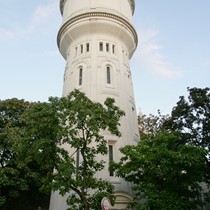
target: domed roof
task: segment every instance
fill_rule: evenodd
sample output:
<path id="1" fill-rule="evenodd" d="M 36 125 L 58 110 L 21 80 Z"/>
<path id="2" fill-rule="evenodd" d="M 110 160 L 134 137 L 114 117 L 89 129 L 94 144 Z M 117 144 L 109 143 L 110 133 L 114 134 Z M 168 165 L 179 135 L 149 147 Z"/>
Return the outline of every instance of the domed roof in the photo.
<path id="1" fill-rule="evenodd" d="M 63 11 L 64 5 L 67 0 L 60 0 L 60 9 L 62 15 L 63 13 Z M 135 7 L 135 0 L 129 0 L 132 10 L 132 13 L 134 13 Z"/>

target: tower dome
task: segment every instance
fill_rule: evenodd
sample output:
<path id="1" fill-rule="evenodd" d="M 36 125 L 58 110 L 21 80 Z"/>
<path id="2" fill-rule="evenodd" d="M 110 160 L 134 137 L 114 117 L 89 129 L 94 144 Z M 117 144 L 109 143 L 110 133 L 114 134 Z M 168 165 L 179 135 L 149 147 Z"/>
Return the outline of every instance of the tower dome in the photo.
<path id="1" fill-rule="evenodd" d="M 74 40 L 80 38 L 77 36 L 85 36 L 93 34 L 93 28 L 95 29 L 94 34 L 99 33 L 104 35 L 109 34 L 118 39 L 122 39 L 122 41 L 126 46 L 129 58 L 131 58 L 137 46 L 138 40 L 136 32 L 132 24 L 132 17 L 134 9 L 134 0 L 115 0 L 114 2 L 111 0 L 93 0 L 89 1 L 85 0 L 80 0 L 79 4 L 77 0 L 60 0 L 61 12 L 63 16 L 63 22 L 61 27 L 58 33 L 57 42 L 60 52 L 66 60 L 69 46 L 76 41 Z"/>
<path id="2" fill-rule="evenodd" d="M 64 5 L 67 0 L 60 0 L 60 10 L 62 15 L 63 15 Z M 135 0 L 129 0 L 130 5 L 132 10 L 132 13 L 134 13 L 135 7 Z"/>
<path id="3" fill-rule="evenodd" d="M 77 89 L 83 92 L 92 100 L 103 104 L 106 98 L 110 97 L 115 99 L 117 106 L 127 114 L 122 118 L 120 124 L 121 137 L 116 137 L 106 133 L 103 134 L 107 140 L 107 147 L 111 146 L 113 154 L 114 161 L 119 162 L 121 155 L 119 151 L 122 146 L 135 144 L 139 139 L 139 135 L 132 81 L 130 65 L 130 60 L 137 46 L 138 40 L 137 34 L 133 24 L 133 15 L 135 7 L 135 0 L 60 0 L 60 10 L 63 17 L 62 23 L 58 33 L 57 40 L 58 47 L 60 52 L 66 61 L 66 65 L 64 73 L 63 96 L 67 96 L 72 90 Z M 132 194 L 129 183 L 125 182 L 119 178 L 112 175 L 108 172 L 109 154 L 105 158 L 107 163 L 104 170 L 96 175 L 97 176 L 110 181 L 115 187 L 115 191 L 117 199 L 114 209 L 126 209 L 128 201 L 132 198 Z M 58 192 L 54 192 L 51 197 L 50 210 L 67 210 L 66 198 L 60 196 Z"/>

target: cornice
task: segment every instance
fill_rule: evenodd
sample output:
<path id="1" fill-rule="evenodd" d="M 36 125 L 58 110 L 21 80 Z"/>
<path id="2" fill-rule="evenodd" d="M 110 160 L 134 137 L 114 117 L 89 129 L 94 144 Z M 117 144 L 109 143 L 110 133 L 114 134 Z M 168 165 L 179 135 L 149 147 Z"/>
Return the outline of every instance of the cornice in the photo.
<path id="1" fill-rule="evenodd" d="M 112 19 L 113 21 L 113 19 L 120 23 L 130 30 L 130 31 L 133 35 L 136 44 L 137 46 L 138 41 L 138 37 L 136 31 L 132 25 L 127 21 L 119 16 L 110 13 L 100 12 L 87 12 L 89 13 L 84 13 L 80 15 L 78 15 L 70 19 L 63 24 L 60 29 L 58 33 L 57 40 L 58 48 L 60 44 L 60 40 L 63 33 L 73 24 L 77 21 L 80 20 L 88 18 L 103 18 L 101 17 Z"/>
<path id="2" fill-rule="evenodd" d="M 63 16 L 63 12 L 64 6 L 67 0 L 60 0 L 60 11 Z M 129 0 L 130 5 L 132 10 L 132 15 L 134 13 L 135 7 L 135 0 Z"/>

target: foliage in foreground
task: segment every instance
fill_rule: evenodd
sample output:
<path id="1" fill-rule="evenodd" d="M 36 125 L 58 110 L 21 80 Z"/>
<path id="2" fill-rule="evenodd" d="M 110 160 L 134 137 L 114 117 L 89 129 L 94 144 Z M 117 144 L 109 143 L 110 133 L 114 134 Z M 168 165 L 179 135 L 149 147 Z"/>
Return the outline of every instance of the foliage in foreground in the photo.
<path id="1" fill-rule="evenodd" d="M 120 118 L 124 113 L 115 106 L 113 99 L 107 99 L 104 106 L 97 103 L 92 102 L 76 90 L 66 98 L 52 98 L 49 103 L 31 103 L 16 99 L 0 101 L 0 207 L 6 210 L 18 207 L 21 202 L 28 210 L 33 207 L 26 206 L 30 203 L 36 205 L 48 202 L 53 176 L 53 167 L 57 169 L 53 186 L 54 190 L 59 190 L 62 195 L 70 190 L 76 193 L 67 199 L 71 209 L 75 206 L 70 204 L 75 201 L 81 204 L 81 208 L 87 208 L 99 209 L 101 197 L 106 196 L 112 198 L 113 187 L 104 180 L 98 180 L 92 175 L 104 168 L 104 162 L 97 162 L 95 157 L 102 156 L 107 153 L 106 140 L 100 135 L 100 131 L 107 130 L 116 135 L 120 135 L 118 128 Z M 188 88 L 189 94 L 188 100 L 182 96 L 173 110 L 171 116 L 152 116 L 148 119 L 144 118 L 140 123 L 146 123 L 142 127 L 142 140 L 137 147 L 129 146 L 122 149 L 124 156 L 121 160 L 123 166 L 115 165 L 117 174 L 134 183 L 137 194 L 134 204 L 139 209 L 149 206 L 154 209 L 172 209 L 192 207 L 202 205 L 199 199 L 200 191 L 199 182 L 210 183 L 210 129 L 210 97 L 209 88 Z M 71 156 L 61 146 L 64 142 L 68 146 L 74 148 L 75 154 Z M 144 205 L 139 205 L 137 198 L 143 199 Z M 89 193 L 89 189 L 93 189 L 94 200 Z M 79 165 L 76 158 L 76 154 L 80 154 Z M 97 147 L 93 147 L 91 142 L 96 142 Z M 33 198 L 29 197 L 33 192 Z M 186 194 L 181 193 L 179 188 Z M 149 174 L 144 176 L 143 172 Z M 129 161 L 130 165 L 125 164 Z"/>
<path id="2" fill-rule="evenodd" d="M 125 114 L 118 107 L 114 105 L 114 100 L 109 98 L 105 101 L 103 105 L 91 101 L 82 93 L 76 90 L 71 93 L 68 97 L 58 98 L 51 98 L 48 103 L 31 103 L 16 99 L 11 99 L 0 102 L 0 206 L 4 209 L 12 209 L 14 206 L 21 209 L 33 209 L 35 205 L 43 207 L 43 203 L 49 202 L 49 197 L 51 190 L 58 190 L 63 195 L 69 191 L 74 192 L 69 195 L 67 202 L 71 210 L 80 207 L 86 210 L 92 208 L 96 209 L 100 208 L 100 201 L 103 196 L 108 196 L 114 203 L 113 187 L 108 181 L 95 177 L 95 173 L 103 169 L 105 162 L 102 157 L 107 153 L 107 140 L 101 135 L 101 131 L 107 130 L 114 135 L 121 136 L 118 127 L 120 118 Z M 33 200 L 29 197 L 33 191 Z M 22 201 L 25 207 L 20 206 Z M 29 201 L 26 205 L 25 201 Z M 55 173 L 52 172 L 55 168 Z"/>
<path id="3" fill-rule="evenodd" d="M 123 156 L 120 162 L 114 165 L 117 170 L 117 175 L 134 184 L 134 190 L 137 192 L 135 202 L 135 206 L 139 209 L 164 209 L 172 209 L 176 210 L 190 208 L 200 204 L 200 200 L 198 199 L 201 189 L 198 183 L 204 181 L 203 175 L 206 167 L 205 160 L 206 151 L 204 149 L 190 145 L 186 145 L 180 144 L 179 133 L 171 133 L 163 132 L 156 135 L 149 135 L 142 140 L 137 146 L 127 146 L 121 149 Z"/>
<path id="4" fill-rule="evenodd" d="M 67 202 L 71 210 L 81 208 L 85 210 L 93 209 L 100 209 L 100 202 L 95 203 L 97 197 L 101 199 L 105 194 L 110 200 L 114 201 L 113 190 L 113 186 L 107 181 L 96 177 L 95 174 L 104 168 L 105 162 L 102 157 L 107 154 L 107 140 L 101 135 L 101 131 L 108 130 L 112 135 L 120 136 L 120 133 L 118 129 L 120 118 L 125 114 L 118 107 L 114 105 L 114 100 L 109 98 L 104 102 L 104 106 L 99 103 L 94 102 L 87 98 L 83 92 L 76 91 L 72 92 L 66 97 L 60 99 L 56 98 L 51 99 L 51 102 L 55 107 L 59 114 L 59 118 L 61 127 L 60 134 L 60 143 L 65 145 L 66 156 L 64 154 L 59 164 L 56 165 L 53 180 L 53 190 L 58 190 L 63 195 L 67 193 L 72 192 L 68 197 Z"/>
<path id="5" fill-rule="evenodd" d="M 26 181 L 25 172 L 26 172 L 25 165 L 21 163 L 20 156 L 19 156 L 17 140 L 21 134 L 20 130 L 24 125 L 20 119 L 20 115 L 27 109 L 29 108 L 29 103 L 22 100 L 14 99 L 9 99 L 11 100 L 0 101 L 0 207 L 7 203 L 13 198 L 18 196 L 19 191 L 29 189 Z"/>
<path id="6" fill-rule="evenodd" d="M 207 151 L 206 160 L 207 169 L 205 175 L 205 183 L 210 185 L 210 88 L 206 87 L 207 88 L 188 88 L 189 93 L 188 98 L 181 96 L 177 104 L 173 109 L 171 115 L 163 124 L 163 129 L 170 131 L 176 131 L 180 132 L 180 136 L 183 144 L 192 144 L 197 147 L 201 147 Z"/>
<path id="7" fill-rule="evenodd" d="M 111 167 L 114 167 L 117 175 L 133 183 L 136 194 L 133 205 L 139 209 L 146 209 L 150 206 L 150 209 L 187 209 L 205 205 L 205 201 L 209 201 L 210 195 L 208 184 L 210 181 L 210 162 L 209 158 L 210 150 L 210 95 L 209 88 L 188 88 L 189 95 L 187 100 L 182 95 L 173 110 L 171 116 L 162 116 L 159 111 L 159 116 L 150 115 L 149 117 L 143 116 L 139 118 L 139 126 L 142 139 L 137 146 L 127 146 L 121 149 L 123 156 L 120 163 L 116 163 Z M 201 188 L 203 182 L 205 183 L 206 191 Z"/>
<path id="8" fill-rule="evenodd" d="M 55 143 L 51 148 L 46 142 L 53 142 L 54 139 L 50 136 L 46 135 L 46 129 L 49 133 L 55 129 L 50 123 L 49 119 L 55 123 L 54 118 L 52 118 L 52 112 L 50 115 L 48 104 L 44 103 L 32 103 L 16 99 L 9 99 L 4 101 L 0 101 L 0 206 L 4 209 L 11 209 L 16 208 L 29 210 L 39 206 L 46 207 L 47 209 L 50 194 L 50 190 L 43 191 L 42 188 L 44 181 L 44 177 L 48 177 L 48 174 L 52 174 L 53 165 L 47 161 L 50 156 L 49 152 L 45 151 L 47 149 L 49 150 L 55 147 Z M 46 123 L 46 119 L 48 119 L 48 123 Z M 43 151 L 42 148 L 46 148 Z"/>
<path id="9" fill-rule="evenodd" d="M 208 150 L 208 155 L 210 155 L 210 88 L 188 88 L 189 95 L 187 99 L 182 95 L 176 105 L 172 110 L 171 117 L 166 120 L 163 125 L 163 128 L 170 131 L 177 131 L 181 133 L 181 137 L 184 143 L 191 143 L 197 146 L 200 146 Z"/>

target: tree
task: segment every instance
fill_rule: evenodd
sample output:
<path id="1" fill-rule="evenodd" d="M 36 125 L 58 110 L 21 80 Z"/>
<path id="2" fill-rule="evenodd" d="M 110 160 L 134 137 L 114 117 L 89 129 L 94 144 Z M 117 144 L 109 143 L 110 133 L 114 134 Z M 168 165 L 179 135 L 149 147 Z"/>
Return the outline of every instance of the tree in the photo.
<path id="1" fill-rule="evenodd" d="M 59 162 L 62 157 L 62 149 L 58 147 L 59 143 L 60 121 L 59 123 L 58 113 L 54 106 L 50 102 L 44 103 L 37 102 L 28 110 L 22 115 L 22 118 L 25 123 L 25 125 L 22 130 L 23 134 L 19 142 L 20 150 L 24 153 L 25 161 L 28 170 L 27 173 L 27 179 L 30 189 L 31 194 L 33 194 L 33 198 L 30 202 L 29 205 L 38 207 L 39 206 L 43 209 L 49 209 L 49 201 L 51 193 L 51 184 L 53 180 L 53 172 L 54 168 Z M 28 201 L 30 198 L 27 198 Z"/>
<path id="2" fill-rule="evenodd" d="M 184 145 L 189 143 L 198 146 L 202 147 L 207 150 L 208 154 L 206 156 L 206 163 L 208 167 L 206 171 L 206 178 L 205 183 L 210 184 L 210 88 L 188 88 L 189 95 L 188 100 L 183 96 L 181 96 L 179 101 L 178 101 L 176 106 L 172 109 L 171 117 L 166 120 L 163 124 L 163 128 L 170 131 L 179 131 Z"/>
<path id="3" fill-rule="evenodd" d="M 144 115 L 140 114 L 138 117 L 138 121 L 140 137 L 143 138 L 148 135 L 155 134 L 163 130 L 163 125 L 168 118 L 169 120 L 169 115 L 162 115 L 159 109 L 158 111 L 158 115 L 149 114 L 149 116 Z"/>
<path id="4" fill-rule="evenodd" d="M 56 166 L 52 184 L 53 190 L 58 190 L 62 195 L 71 192 L 67 200 L 67 202 L 71 210 L 81 208 L 85 210 L 88 210 L 92 208 L 96 209 L 100 209 L 100 203 L 93 203 L 100 198 L 105 195 L 114 201 L 113 190 L 113 186 L 107 181 L 96 177 L 95 174 L 103 169 L 105 162 L 102 157 L 107 154 L 107 141 L 101 133 L 102 131 L 106 130 L 110 131 L 113 135 L 120 136 L 120 133 L 118 129 L 120 118 L 125 114 L 118 107 L 114 105 L 114 99 L 109 98 L 104 102 L 104 106 L 99 103 L 94 102 L 87 98 L 84 93 L 75 90 L 66 97 L 60 98 L 51 98 L 51 102 L 55 107 L 59 115 L 60 124 L 62 128 L 60 134 L 60 144 L 64 151 L 62 159 Z"/>
<path id="5" fill-rule="evenodd" d="M 163 128 L 172 131 L 179 131 L 182 135 L 182 139 L 187 143 L 189 142 L 204 148 L 208 148 L 209 153 L 210 155 L 210 88 L 188 88 L 189 95 L 187 101 L 184 96 L 181 96 L 179 101 L 178 101 L 176 106 L 172 109 L 171 117 L 167 119 L 163 125 Z"/>
<path id="6" fill-rule="evenodd" d="M 3 209 L 9 209 L 18 208 L 23 210 L 27 208 L 27 210 L 36 208 L 40 206 L 44 209 L 48 206 L 51 189 L 44 186 L 52 182 L 53 167 L 54 167 L 56 155 L 57 133 L 59 127 L 59 122 L 57 117 L 56 119 L 57 111 L 52 108 L 49 103 L 31 103 L 16 99 L 10 99 L 0 102 L 0 203 Z"/>
<path id="7" fill-rule="evenodd" d="M 38 102 L 31 108 L 24 113 L 22 117 L 25 123 L 23 130 L 24 135 L 22 137 L 21 141 L 19 142 L 25 155 L 27 158 L 26 162 L 30 169 L 31 175 L 29 176 L 40 178 L 36 181 L 40 183 L 37 185 L 45 191 L 50 192 L 51 188 L 50 189 L 48 184 L 52 182 L 53 174 L 53 170 L 62 155 L 62 150 L 58 147 L 59 141 L 59 133 L 61 128 L 58 116 L 58 113 L 51 103 L 42 103 Z"/>
<path id="8" fill-rule="evenodd" d="M 188 88 L 189 95 L 187 101 L 183 95 L 172 111 L 171 115 L 162 116 L 158 110 L 158 116 L 151 115 L 147 116 L 141 116 L 138 118 L 141 140 L 137 146 L 128 146 L 122 149 L 123 157 L 120 163 L 114 165 L 118 175 L 129 181 L 133 182 L 137 195 L 134 203 L 140 210 L 150 206 L 151 209 L 184 209 L 196 207 L 208 201 L 210 197 L 209 192 L 208 183 L 210 183 L 210 121 L 210 95 L 209 88 Z M 138 199 L 145 201 L 144 205 L 137 203 Z M 201 201 L 200 196 L 203 196 L 205 199 Z M 203 185 L 207 188 L 204 192 Z"/>
<path id="9" fill-rule="evenodd" d="M 19 156 L 17 148 L 17 140 L 20 135 L 20 130 L 24 125 L 23 121 L 20 120 L 20 116 L 30 107 L 30 103 L 23 100 L 19 100 L 15 98 L 3 101 L 0 101 L 0 206 L 3 206 L 6 202 L 10 202 L 11 199 L 19 195 L 19 191 L 28 189 L 28 187 L 24 179 L 23 173 L 24 169 L 24 164 L 20 164 L 19 160 Z"/>
<path id="10" fill-rule="evenodd" d="M 121 149 L 123 156 L 119 163 L 114 163 L 112 167 L 116 170 L 117 175 L 134 184 L 133 190 L 134 188 L 136 195 L 133 204 L 138 209 L 148 209 L 148 208 L 157 210 L 170 209 L 177 210 L 194 208 L 203 204 L 200 198 L 201 188 L 199 184 L 204 181 L 204 175 L 206 167 L 205 154 L 206 156 L 206 150 L 202 148 L 189 144 L 188 145 L 180 144 L 181 141 L 179 133 L 160 132 L 153 135 L 148 135 L 139 142 L 137 146 L 126 146 Z"/>

